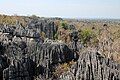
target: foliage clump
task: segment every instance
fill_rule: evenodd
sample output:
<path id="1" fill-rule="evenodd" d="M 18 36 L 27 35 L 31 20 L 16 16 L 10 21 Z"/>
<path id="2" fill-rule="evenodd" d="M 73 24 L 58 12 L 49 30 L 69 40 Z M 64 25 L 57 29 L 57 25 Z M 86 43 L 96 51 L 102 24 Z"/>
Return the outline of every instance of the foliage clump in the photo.
<path id="1" fill-rule="evenodd" d="M 79 33 L 80 40 L 84 45 L 88 45 L 86 44 L 93 42 L 97 42 L 96 38 L 97 40 L 96 35 L 91 29 L 86 28 L 88 29 L 86 29 L 80 30 Z"/>
<path id="2" fill-rule="evenodd" d="M 68 23 L 66 21 L 62 21 L 61 23 L 61 27 L 65 29 L 66 31 L 68 28 Z"/>

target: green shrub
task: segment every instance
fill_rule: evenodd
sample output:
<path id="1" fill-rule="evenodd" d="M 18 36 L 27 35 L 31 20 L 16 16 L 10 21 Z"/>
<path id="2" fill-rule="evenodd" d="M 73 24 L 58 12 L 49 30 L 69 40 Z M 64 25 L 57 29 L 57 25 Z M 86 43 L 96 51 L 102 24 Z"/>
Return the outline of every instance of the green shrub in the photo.
<path id="1" fill-rule="evenodd" d="M 94 33 L 91 29 L 84 29 L 80 31 L 80 36 L 79 36 L 82 43 L 85 44 L 90 43 L 91 39 L 95 39 L 96 35 Z"/>
<path id="2" fill-rule="evenodd" d="M 61 23 L 61 27 L 65 29 L 66 31 L 68 28 L 68 23 L 64 21 L 62 22 Z"/>

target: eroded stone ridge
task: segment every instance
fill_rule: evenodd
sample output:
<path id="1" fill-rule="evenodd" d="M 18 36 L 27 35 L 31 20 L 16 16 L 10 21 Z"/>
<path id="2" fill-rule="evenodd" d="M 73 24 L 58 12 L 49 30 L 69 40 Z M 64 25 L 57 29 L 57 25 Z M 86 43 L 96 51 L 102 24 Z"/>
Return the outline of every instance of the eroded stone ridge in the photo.
<path id="1" fill-rule="evenodd" d="M 118 64 L 115 62 L 107 58 L 105 58 L 102 56 L 101 55 L 101 54 L 95 51 L 96 52 L 90 51 L 88 51 L 84 53 L 80 55 L 80 56 L 76 64 L 71 67 L 70 71 L 67 72 L 62 74 L 60 77 L 60 80 L 66 79 L 67 80 L 120 80 L 120 64 Z"/>
<path id="2" fill-rule="evenodd" d="M 0 80 L 4 79 L 5 80 L 120 80 L 120 64 L 110 59 L 103 56 L 100 52 L 93 50 L 87 51 L 89 50 L 84 50 L 82 53 L 81 49 L 84 47 L 79 41 L 79 36 L 78 32 L 73 25 L 70 29 L 74 31 L 70 33 L 71 40 L 70 44 L 67 44 L 61 41 L 54 40 L 54 37 L 57 32 L 58 29 L 54 22 L 54 20 L 44 19 L 31 19 L 26 27 L 24 27 L 18 22 L 13 26 L 4 25 L 0 25 Z M 68 63 L 72 61 L 76 62 L 70 66 L 69 67 L 68 71 L 64 71 L 59 75 L 54 77 L 54 73 L 58 67 L 59 66 L 65 63 L 70 64 Z M 44 31 L 44 39 L 42 36 Z"/>

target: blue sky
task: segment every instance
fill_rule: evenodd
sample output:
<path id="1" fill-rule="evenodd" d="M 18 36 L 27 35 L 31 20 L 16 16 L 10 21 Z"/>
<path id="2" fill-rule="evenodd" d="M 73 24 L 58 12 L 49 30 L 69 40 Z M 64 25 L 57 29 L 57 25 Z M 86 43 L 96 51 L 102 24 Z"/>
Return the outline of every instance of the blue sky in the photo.
<path id="1" fill-rule="evenodd" d="M 72 18 L 119 18 L 120 20 L 120 0 L 0 0 L 0 13 L 3 14 L 7 14 L 11 15 L 15 14 L 20 15 L 34 15 L 32 14 L 44 17 L 55 17 Z"/>

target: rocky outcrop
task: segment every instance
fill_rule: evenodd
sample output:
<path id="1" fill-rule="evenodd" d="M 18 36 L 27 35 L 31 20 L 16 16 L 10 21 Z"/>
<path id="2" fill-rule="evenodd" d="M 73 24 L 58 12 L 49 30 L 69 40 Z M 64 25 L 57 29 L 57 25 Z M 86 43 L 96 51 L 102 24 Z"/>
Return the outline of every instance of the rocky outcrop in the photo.
<path id="1" fill-rule="evenodd" d="M 120 64 L 117 63 L 107 58 L 105 58 L 99 53 L 95 51 L 96 52 L 92 51 L 88 51 L 84 53 L 80 55 L 80 56 L 76 64 L 70 67 L 72 68 L 68 71 L 69 72 L 63 73 L 61 76 L 60 74 L 59 80 L 67 79 L 68 80 L 120 80 Z"/>
<path id="2" fill-rule="evenodd" d="M 79 39 L 79 32 L 77 30 L 73 30 L 70 34 L 71 41 L 69 45 L 72 50 L 74 51 L 78 51 L 79 52 L 83 46 L 80 42 Z"/>
<path id="3" fill-rule="evenodd" d="M 68 32 L 67 34 L 67 30 L 60 31 L 62 38 L 65 38 L 65 42 L 54 40 L 54 37 L 58 30 L 58 27 L 54 24 L 54 19 L 50 19 L 38 18 L 36 19 L 29 19 L 26 27 L 21 25 L 19 22 L 15 24 L 17 25 L 12 26 L 4 25 L 0 25 L 0 41 L 3 43 L 0 43 L 0 80 L 2 80 L 3 75 L 5 80 L 120 80 L 120 64 L 108 58 L 104 57 L 101 53 L 94 50 L 87 51 L 85 50 L 81 51 L 81 50 L 84 46 L 80 43 L 79 38 L 79 34 L 74 25 L 72 25 L 72 24 L 68 26 L 69 30 L 71 30 L 71 34 Z M 63 68 L 61 72 L 60 75 L 54 75 L 58 67 L 64 64 L 69 64 L 71 65 L 67 65 L 67 72 L 66 70 L 65 72 Z M 69 37 L 71 41 L 71 42 L 68 42 L 66 38 Z M 75 64 L 70 64 L 71 61 L 75 62 Z M 44 37 L 43 39 L 41 35 L 43 33 L 44 33 Z M 4 49 L 3 47 L 4 44 Z"/>
<path id="4" fill-rule="evenodd" d="M 3 44 L 4 43 L 0 42 L 0 80 L 3 80 L 3 70 L 7 68 L 9 65 L 9 61 L 7 57 L 4 53 L 5 49 Z"/>
<path id="5" fill-rule="evenodd" d="M 84 54 L 81 56 L 80 57 L 78 61 L 77 69 L 78 69 L 76 72 L 76 80 L 84 79 L 89 80 L 116 80 L 120 79 L 120 74 L 119 70 L 120 71 L 119 67 L 120 65 L 107 58 L 102 57 L 98 52 L 89 52 L 85 54 Z"/>
<path id="6" fill-rule="evenodd" d="M 4 33 L 8 33 L 13 36 L 22 37 L 35 38 L 39 38 L 42 33 L 44 33 L 46 38 L 53 39 L 54 39 L 54 37 L 57 32 L 57 27 L 54 22 L 54 20 L 51 20 L 47 19 L 49 20 L 43 19 L 31 19 L 27 22 L 30 22 L 26 25 L 28 26 L 22 26 L 19 22 L 18 20 L 16 24 L 17 25 L 8 25 L 10 26 L 6 25 L 0 25 L 1 27 L 0 28 L 0 32 Z"/>
<path id="7" fill-rule="evenodd" d="M 10 64 L 9 67 L 4 70 L 3 75 L 3 79 L 6 80 L 34 80 L 35 72 L 36 65 L 31 59 L 27 58 L 23 57 L 25 58 L 22 58 L 18 60 L 15 59 L 13 60 L 13 64 Z"/>
<path id="8" fill-rule="evenodd" d="M 6 80 L 6 77 L 10 78 L 7 73 L 10 72 L 9 69 L 14 71 L 14 74 L 10 73 L 11 77 L 14 78 L 13 75 L 18 75 L 18 76 L 22 75 L 21 72 L 17 71 L 16 71 L 21 64 L 22 67 L 22 64 L 18 62 L 21 62 L 22 58 L 23 57 L 25 57 L 21 54 L 26 54 L 28 59 L 29 56 L 31 61 L 32 59 L 32 61 L 37 64 L 35 72 L 38 80 L 41 79 L 51 79 L 53 77 L 53 73 L 58 65 L 59 64 L 67 62 L 74 60 L 76 60 L 76 58 L 78 55 L 71 50 L 67 45 L 67 44 L 64 43 L 60 41 L 56 41 L 48 39 L 44 40 L 44 43 L 33 41 L 28 41 L 28 42 L 23 39 L 19 37 L 14 37 L 11 42 L 5 43 L 3 44 L 6 44 L 6 54 L 11 61 L 12 61 L 14 62 L 10 64 L 8 68 L 4 71 L 4 77 Z M 27 67 L 31 66 L 29 65 L 27 66 L 25 67 Z M 24 74 L 24 69 L 22 69 L 23 71 Z M 28 77 L 30 76 L 27 76 L 28 80 L 29 79 Z M 24 63 L 27 64 L 27 62 Z M 31 65 L 33 64 L 31 63 L 30 63 Z M 15 74 L 18 73 L 20 74 Z M 28 75 L 27 73 L 25 74 Z M 30 71 L 26 71 L 28 72 Z M 19 78 L 21 78 L 20 76 Z"/>
<path id="9" fill-rule="evenodd" d="M 44 73 L 42 73 L 42 76 L 43 74 L 45 78 L 50 78 L 52 77 L 52 73 L 55 71 L 55 67 L 59 64 L 63 63 L 68 62 L 75 59 L 76 55 L 73 55 L 76 53 L 72 53 L 74 52 L 70 49 L 68 47 L 66 44 L 61 42 L 49 40 L 45 40 L 45 42 L 40 46 L 38 51 L 40 51 L 40 53 L 38 52 L 39 53 L 34 53 L 32 57 L 32 60 L 33 58 L 38 65 L 36 66 L 42 66 L 44 69 Z M 40 77 L 41 75 L 41 74 L 39 75 Z"/>
<path id="10" fill-rule="evenodd" d="M 55 21 L 42 19 L 33 20 L 35 19 L 31 20 L 28 24 L 27 30 L 28 29 L 33 29 L 39 32 L 40 33 L 44 32 L 45 33 L 45 37 L 50 39 L 54 39 L 54 37 L 57 32 L 57 27 L 54 22 Z"/>

